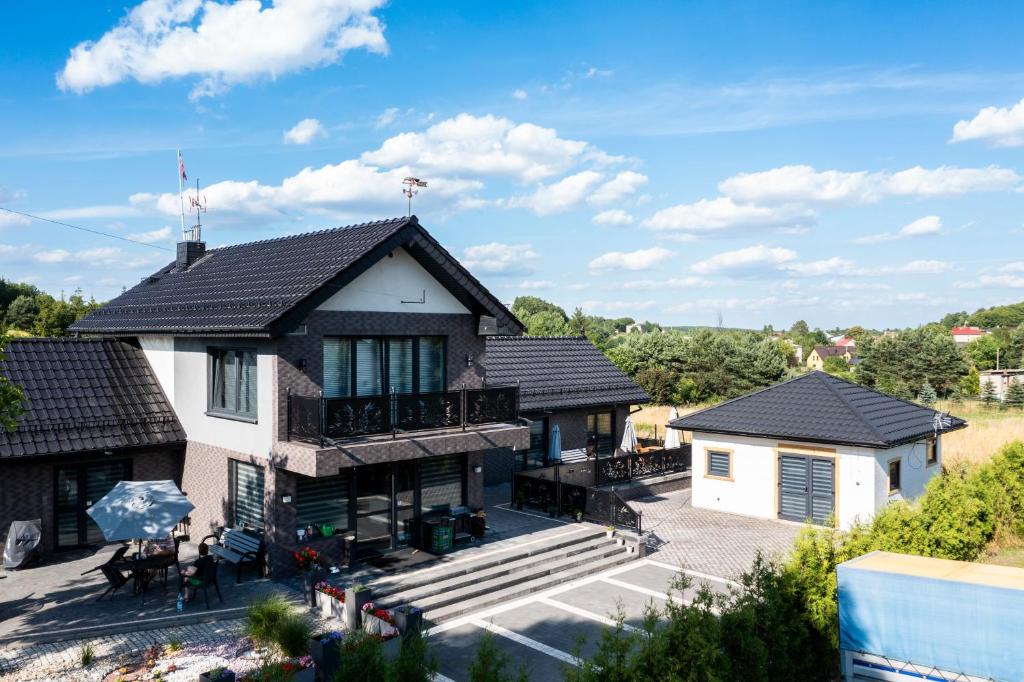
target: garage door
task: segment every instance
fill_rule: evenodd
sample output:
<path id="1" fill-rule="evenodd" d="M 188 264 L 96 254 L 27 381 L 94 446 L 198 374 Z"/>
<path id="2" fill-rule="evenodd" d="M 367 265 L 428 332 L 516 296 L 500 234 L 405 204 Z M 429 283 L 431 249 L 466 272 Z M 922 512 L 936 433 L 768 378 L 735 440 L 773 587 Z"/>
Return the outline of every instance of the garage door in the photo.
<path id="1" fill-rule="evenodd" d="M 825 523 L 834 510 L 835 497 L 834 482 L 834 460 L 830 458 L 821 458 L 789 453 L 780 453 L 778 462 L 779 472 L 778 518 L 802 522 L 809 519 L 818 524 Z"/>

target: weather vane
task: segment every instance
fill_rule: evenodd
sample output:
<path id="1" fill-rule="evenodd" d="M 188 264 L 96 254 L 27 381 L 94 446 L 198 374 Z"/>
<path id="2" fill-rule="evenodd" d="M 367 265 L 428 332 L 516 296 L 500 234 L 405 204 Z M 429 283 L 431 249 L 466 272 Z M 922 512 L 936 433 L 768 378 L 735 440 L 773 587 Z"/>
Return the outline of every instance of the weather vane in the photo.
<path id="1" fill-rule="evenodd" d="M 411 207 L 413 198 L 418 192 L 418 187 L 427 187 L 427 182 L 416 177 L 408 176 L 401 183 L 407 187 L 403 189 L 403 193 L 408 199 L 408 216 L 412 215 Z"/>

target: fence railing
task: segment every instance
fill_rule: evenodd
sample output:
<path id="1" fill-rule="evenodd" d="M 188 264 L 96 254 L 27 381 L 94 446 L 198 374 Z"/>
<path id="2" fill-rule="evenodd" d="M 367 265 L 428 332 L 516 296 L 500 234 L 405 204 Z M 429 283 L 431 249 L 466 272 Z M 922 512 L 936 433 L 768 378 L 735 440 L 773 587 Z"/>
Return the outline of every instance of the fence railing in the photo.
<path id="1" fill-rule="evenodd" d="M 602 485 L 612 483 L 623 483 L 639 478 L 689 470 L 692 464 L 692 452 L 690 444 L 685 444 L 678 448 L 621 455 L 597 460 L 596 485 Z"/>
<path id="2" fill-rule="evenodd" d="M 518 386 L 498 386 L 473 389 L 416 394 L 392 394 L 376 396 L 342 397 L 304 396 L 287 393 L 288 438 L 323 443 L 328 439 L 335 440 L 364 436 L 460 427 L 475 426 L 484 424 L 513 422 L 518 419 L 519 393 Z"/>

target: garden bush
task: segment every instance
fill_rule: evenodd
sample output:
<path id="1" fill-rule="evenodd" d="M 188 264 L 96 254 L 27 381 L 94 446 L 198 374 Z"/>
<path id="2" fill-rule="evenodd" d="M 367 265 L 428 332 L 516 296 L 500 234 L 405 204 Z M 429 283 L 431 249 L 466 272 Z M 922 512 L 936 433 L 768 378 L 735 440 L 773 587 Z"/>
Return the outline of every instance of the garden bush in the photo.
<path id="1" fill-rule="evenodd" d="M 281 595 L 273 594 L 254 601 L 247 610 L 246 621 L 244 628 L 244 634 L 255 642 L 264 645 L 274 643 L 277 626 L 292 614 L 292 607 Z"/>
<path id="2" fill-rule="evenodd" d="M 277 622 L 272 635 L 273 641 L 285 657 L 296 658 L 309 654 L 309 641 L 312 634 L 312 625 L 309 619 L 297 612 L 291 612 Z"/>

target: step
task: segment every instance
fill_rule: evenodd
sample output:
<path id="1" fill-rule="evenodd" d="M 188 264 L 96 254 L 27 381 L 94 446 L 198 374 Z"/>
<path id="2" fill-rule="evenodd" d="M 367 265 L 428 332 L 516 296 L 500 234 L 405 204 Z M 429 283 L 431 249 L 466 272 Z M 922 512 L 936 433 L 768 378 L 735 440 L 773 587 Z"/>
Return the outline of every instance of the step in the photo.
<path id="1" fill-rule="evenodd" d="M 580 542 L 563 543 L 558 547 L 514 560 L 502 562 L 481 570 L 468 571 L 454 576 L 439 576 L 440 580 L 418 581 L 418 585 L 400 584 L 393 590 L 381 592 L 375 583 L 373 587 L 374 601 L 388 607 L 402 603 L 409 603 L 438 594 L 450 589 L 456 589 L 466 584 L 466 576 L 471 576 L 475 582 L 481 582 L 521 571 L 535 568 L 540 563 L 551 563 L 609 545 L 614 546 L 614 541 L 603 535 Z"/>
<path id="2" fill-rule="evenodd" d="M 436 590 L 428 588 L 421 591 L 400 592 L 393 594 L 390 599 L 383 600 L 383 606 L 396 606 L 403 603 L 410 603 L 426 611 L 444 606 L 462 600 L 469 599 L 544 576 L 568 570 L 618 554 L 626 554 L 625 548 L 606 539 L 596 546 L 580 553 L 561 558 L 540 556 L 530 561 L 529 566 L 521 566 L 511 572 L 503 572 L 489 578 L 479 577 L 475 572 L 461 579 L 448 580 L 446 588 Z"/>
<path id="3" fill-rule="evenodd" d="M 489 607 L 540 592 L 559 585 L 605 571 L 636 559 L 638 554 L 623 551 L 599 560 L 586 563 L 571 570 L 565 570 L 511 586 L 473 598 L 450 604 L 425 613 L 425 618 L 431 623 L 435 625 L 466 615 L 477 612 Z"/>
<path id="4" fill-rule="evenodd" d="M 387 577 L 371 582 L 374 595 L 386 596 L 393 593 L 431 584 L 444 579 L 464 575 L 521 559 L 532 557 L 579 543 L 605 537 L 605 532 L 597 527 L 592 527 L 588 524 L 582 527 L 592 529 L 564 533 L 546 541 L 523 547 L 516 547 L 488 551 L 485 547 L 481 549 L 482 557 L 478 560 L 471 560 L 460 562 L 443 562 L 435 566 L 430 566 L 410 574 L 400 575 L 393 578 Z"/>

